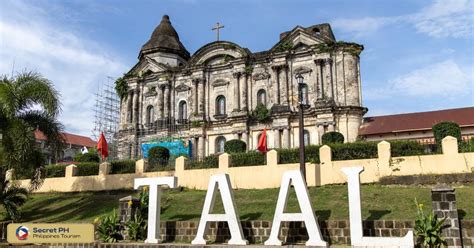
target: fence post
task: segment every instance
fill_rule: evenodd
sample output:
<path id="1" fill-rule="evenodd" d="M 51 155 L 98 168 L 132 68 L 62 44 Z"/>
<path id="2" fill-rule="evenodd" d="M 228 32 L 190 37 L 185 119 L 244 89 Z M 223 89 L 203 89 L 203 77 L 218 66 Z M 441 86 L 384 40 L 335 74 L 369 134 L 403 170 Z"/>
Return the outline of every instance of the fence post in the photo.
<path id="1" fill-rule="evenodd" d="M 142 174 L 146 172 L 148 165 L 148 164 L 144 162 L 146 161 L 144 159 L 140 159 L 135 162 L 135 173 L 138 174 Z"/>
<path id="2" fill-rule="evenodd" d="M 65 177 L 73 177 L 77 176 L 78 171 L 78 167 L 76 165 L 72 164 L 65 167 Z"/>
<path id="3" fill-rule="evenodd" d="M 457 139 L 451 136 L 446 136 L 446 137 L 442 139 L 442 149 L 443 155 L 454 155 L 458 154 L 458 146 Z"/>
<path id="4" fill-rule="evenodd" d="M 386 141 L 382 141 L 377 144 L 378 162 L 379 166 L 378 170 L 380 177 L 385 176 L 391 175 L 392 173 L 392 169 L 394 168 L 390 168 L 391 150 L 391 144 Z"/>
<path id="5" fill-rule="evenodd" d="M 99 165 L 99 176 L 103 176 L 108 175 L 110 174 L 111 166 L 112 165 L 108 162 L 104 162 Z"/>
<path id="6" fill-rule="evenodd" d="M 458 211 L 456 204 L 456 200 L 455 189 L 449 187 L 445 185 L 435 186 L 431 191 L 432 204 L 433 212 L 438 218 L 446 217 L 445 223 L 449 227 L 444 228 L 442 232 L 446 242 L 449 247 L 462 247 L 461 232 L 459 224 Z"/>
<path id="7" fill-rule="evenodd" d="M 331 165 L 332 163 L 332 154 L 330 146 L 324 145 L 323 146 L 319 148 L 320 164 L 323 165 Z"/>
<path id="8" fill-rule="evenodd" d="M 278 152 L 276 150 L 272 149 L 273 150 L 268 151 L 266 155 L 266 160 L 267 166 L 277 166 L 278 164 Z"/>
<path id="9" fill-rule="evenodd" d="M 181 157 L 176 158 L 175 163 L 175 173 L 179 173 L 185 170 L 185 166 L 186 160 L 187 158 L 183 156 L 179 156 Z"/>
<path id="10" fill-rule="evenodd" d="M 228 153 L 224 153 L 220 155 L 219 156 L 219 169 L 225 171 L 227 171 L 229 167 L 229 155 Z"/>

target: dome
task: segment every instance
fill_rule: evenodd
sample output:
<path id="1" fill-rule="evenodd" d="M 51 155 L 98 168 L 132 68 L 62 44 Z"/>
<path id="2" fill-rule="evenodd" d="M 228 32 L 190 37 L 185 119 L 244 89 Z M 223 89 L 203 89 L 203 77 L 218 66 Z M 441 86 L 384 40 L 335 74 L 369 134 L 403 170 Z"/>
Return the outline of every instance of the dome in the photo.
<path id="1" fill-rule="evenodd" d="M 171 24 L 170 20 L 168 15 L 164 15 L 159 25 L 155 29 L 152 34 L 149 40 L 142 46 L 139 57 L 143 55 L 152 53 L 157 52 L 165 52 L 172 53 L 180 55 L 183 59 L 188 59 L 190 55 L 182 43 L 180 42 L 178 34 Z"/>

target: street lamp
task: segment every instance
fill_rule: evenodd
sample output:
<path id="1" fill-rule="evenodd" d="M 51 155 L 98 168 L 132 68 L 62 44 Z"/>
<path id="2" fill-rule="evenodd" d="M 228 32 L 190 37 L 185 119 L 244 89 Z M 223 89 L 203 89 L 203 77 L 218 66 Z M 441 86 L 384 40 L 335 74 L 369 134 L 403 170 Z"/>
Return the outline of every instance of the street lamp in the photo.
<path id="1" fill-rule="evenodd" d="M 305 156 L 304 145 L 304 121 L 303 112 L 305 107 L 304 96 L 303 87 L 305 87 L 305 85 L 303 81 L 304 77 L 300 74 L 297 74 L 295 77 L 298 84 L 298 97 L 299 119 L 299 152 L 300 170 L 302 174 L 305 181 L 306 182 Z"/>

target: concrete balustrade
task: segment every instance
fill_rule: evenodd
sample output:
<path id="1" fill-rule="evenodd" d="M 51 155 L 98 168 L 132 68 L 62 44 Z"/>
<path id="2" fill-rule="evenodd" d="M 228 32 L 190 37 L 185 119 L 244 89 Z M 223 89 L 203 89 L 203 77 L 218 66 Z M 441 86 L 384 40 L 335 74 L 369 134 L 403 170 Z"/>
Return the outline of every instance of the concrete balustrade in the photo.
<path id="1" fill-rule="evenodd" d="M 66 167 L 66 178 L 47 178 L 38 192 L 59 191 L 59 192 L 113 190 L 120 189 L 133 189 L 133 179 L 143 177 L 174 176 L 178 177 L 178 186 L 206 190 L 211 175 L 225 173 L 229 174 L 233 188 L 253 188 L 258 189 L 280 187 L 281 177 L 286 170 L 299 170 L 299 163 L 285 164 L 279 164 L 279 156 L 277 150 L 271 150 L 266 153 L 266 165 L 232 167 L 230 155 L 225 152 L 218 157 L 219 164 L 217 168 L 195 169 L 185 169 L 187 158 L 183 157 L 177 157 L 174 171 L 146 172 L 147 163 L 143 160 L 137 160 L 134 174 L 118 174 L 110 175 L 111 166 L 109 162 L 100 164 L 99 176 L 77 176 L 78 167 L 72 166 Z M 340 171 L 341 167 L 362 166 L 366 169 L 361 175 L 361 183 L 369 183 L 378 182 L 383 176 L 395 176 L 436 174 L 470 173 L 474 168 L 474 153 L 457 153 L 458 144 L 455 138 L 447 137 L 442 141 L 443 149 L 443 154 L 399 157 L 391 157 L 391 147 L 389 142 L 383 141 L 378 144 L 378 158 L 338 161 L 332 160 L 332 152 L 329 146 L 320 146 L 320 164 L 306 163 L 307 176 L 306 181 L 309 186 L 346 183 L 346 178 Z M 28 185 L 30 180 L 20 180 L 21 184 Z"/>

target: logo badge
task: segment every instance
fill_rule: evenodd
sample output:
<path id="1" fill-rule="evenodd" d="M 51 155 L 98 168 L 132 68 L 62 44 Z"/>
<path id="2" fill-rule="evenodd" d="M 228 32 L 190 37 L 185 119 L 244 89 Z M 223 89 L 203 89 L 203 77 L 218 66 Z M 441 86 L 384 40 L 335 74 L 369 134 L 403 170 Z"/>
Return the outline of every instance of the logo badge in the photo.
<path id="1" fill-rule="evenodd" d="M 18 240 L 27 240 L 29 232 L 29 229 L 25 226 L 19 226 L 16 230 L 16 236 Z"/>

